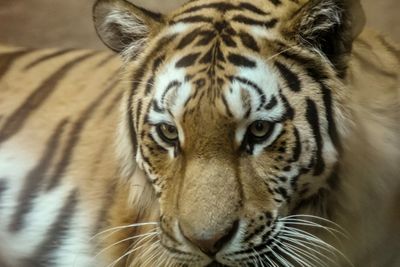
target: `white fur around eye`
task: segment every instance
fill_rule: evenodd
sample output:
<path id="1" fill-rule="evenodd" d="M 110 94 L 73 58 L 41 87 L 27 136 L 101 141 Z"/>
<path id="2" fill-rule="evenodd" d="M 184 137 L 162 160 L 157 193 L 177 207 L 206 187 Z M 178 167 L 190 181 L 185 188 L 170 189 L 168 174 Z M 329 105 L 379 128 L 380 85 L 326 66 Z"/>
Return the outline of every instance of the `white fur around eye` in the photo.
<path id="1" fill-rule="evenodd" d="M 278 123 L 273 126 L 274 128 L 272 132 L 269 136 L 264 142 L 257 144 L 254 145 L 253 155 L 256 156 L 262 153 L 263 149 L 266 147 L 270 146 L 276 139 L 282 131 L 283 129 L 283 125 L 280 123 Z"/>

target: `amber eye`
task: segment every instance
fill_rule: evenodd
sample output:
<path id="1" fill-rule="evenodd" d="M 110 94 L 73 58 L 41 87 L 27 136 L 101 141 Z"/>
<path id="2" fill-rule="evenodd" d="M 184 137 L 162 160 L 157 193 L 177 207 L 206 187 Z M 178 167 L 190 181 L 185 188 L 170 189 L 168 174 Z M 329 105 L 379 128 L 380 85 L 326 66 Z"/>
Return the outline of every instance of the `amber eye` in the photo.
<path id="1" fill-rule="evenodd" d="M 272 129 L 273 128 L 271 123 L 266 121 L 259 120 L 254 122 L 249 126 L 248 131 L 248 137 L 254 139 L 253 141 L 259 142 L 264 140 L 264 139 L 268 138 L 270 133 Z"/>
<path id="2" fill-rule="evenodd" d="M 157 132 L 159 136 L 160 136 L 162 140 L 170 144 L 175 144 L 178 140 L 179 137 L 178 132 L 176 127 L 172 125 L 164 123 L 157 125 Z"/>

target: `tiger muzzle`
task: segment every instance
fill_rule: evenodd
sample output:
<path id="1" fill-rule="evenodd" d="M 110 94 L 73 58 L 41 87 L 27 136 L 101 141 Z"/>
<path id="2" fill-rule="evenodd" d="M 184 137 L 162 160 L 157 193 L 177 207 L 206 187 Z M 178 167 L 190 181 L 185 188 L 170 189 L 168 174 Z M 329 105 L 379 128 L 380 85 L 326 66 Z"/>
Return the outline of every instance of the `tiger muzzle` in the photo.
<path id="1" fill-rule="evenodd" d="M 241 190 L 239 181 L 234 168 L 230 162 L 221 160 L 197 160 L 188 166 L 181 190 L 179 201 L 179 222 L 180 230 L 187 240 L 209 256 L 212 257 L 226 244 L 234 237 L 238 230 L 239 222 L 239 214 L 241 210 Z"/>

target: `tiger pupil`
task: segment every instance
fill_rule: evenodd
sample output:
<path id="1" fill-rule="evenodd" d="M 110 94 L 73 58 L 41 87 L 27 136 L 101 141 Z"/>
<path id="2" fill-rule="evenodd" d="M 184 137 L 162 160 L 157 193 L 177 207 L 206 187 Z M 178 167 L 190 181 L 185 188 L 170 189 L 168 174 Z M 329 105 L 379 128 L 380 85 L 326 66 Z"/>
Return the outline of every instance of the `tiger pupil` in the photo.
<path id="1" fill-rule="evenodd" d="M 175 127 L 171 126 L 167 126 L 167 132 L 168 130 L 169 134 L 173 135 L 177 132 L 176 131 Z"/>
<path id="2" fill-rule="evenodd" d="M 161 124 L 162 135 L 163 133 L 164 137 L 170 140 L 173 140 L 177 138 L 177 131 L 176 127 L 167 124 L 163 124 L 162 126 Z"/>
<path id="3" fill-rule="evenodd" d="M 255 129 L 259 132 L 263 132 L 261 131 L 265 130 L 265 125 L 263 123 L 259 122 L 257 122 L 255 126 Z"/>

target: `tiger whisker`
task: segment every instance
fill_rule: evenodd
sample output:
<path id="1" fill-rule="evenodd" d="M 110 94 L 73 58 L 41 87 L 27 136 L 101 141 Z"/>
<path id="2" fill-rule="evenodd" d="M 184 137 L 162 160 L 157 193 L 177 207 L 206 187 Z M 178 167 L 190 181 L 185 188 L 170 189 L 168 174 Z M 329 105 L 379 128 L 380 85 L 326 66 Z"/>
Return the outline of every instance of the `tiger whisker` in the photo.
<path id="1" fill-rule="evenodd" d="M 287 255 L 291 258 L 295 260 L 295 262 L 300 264 L 301 266 L 302 267 L 310 267 L 310 263 L 309 263 L 304 260 L 302 260 L 299 256 L 298 258 L 298 253 L 297 253 L 286 246 L 285 246 L 281 243 L 284 248 L 280 247 L 282 246 L 277 245 L 277 249 L 278 249 L 283 253 Z"/>
<path id="2" fill-rule="evenodd" d="M 149 261 L 150 262 L 154 259 L 154 253 L 155 255 L 158 253 L 154 252 L 155 248 L 157 248 L 158 244 L 159 243 L 154 243 L 148 247 L 143 253 L 142 259 L 143 258 L 148 258 L 140 265 L 146 267 Z M 149 253 L 150 255 L 150 256 L 148 255 Z M 153 255 L 151 255 L 152 253 Z M 150 264 L 149 266 L 151 266 Z"/>
<path id="3" fill-rule="evenodd" d="M 287 262 L 289 261 L 283 258 L 276 252 L 272 249 L 271 250 L 272 254 L 274 255 L 277 260 L 283 264 L 283 266 L 290 267 L 295 267 L 289 262 Z"/>
<path id="4" fill-rule="evenodd" d="M 292 251 L 296 251 L 296 252 L 308 257 L 312 260 L 319 264 L 321 266 L 327 266 L 323 261 L 319 259 L 314 255 L 309 252 L 306 251 L 284 240 L 281 242 L 280 240 L 274 239 L 277 243 L 278 242 L 287 249 L 291 249 Z M 308 264 L 310 264 L 309 262 Z"/>
<path id="5" fill-rule="evenodd" d="M 281 51 L 267 58 L 266 60 L 269 61 L 282 54 L 286 52 L 295 48 L 298 48 L 299 46 L 300 45 L 296 45 L 292 46 Z"/>
<path id="6" fill-rule="evenodd" d="M 328 223 L 336 227 L 341 231 L 347 235 L 350 236 L 350 235 L 343 227 L 336 223 L 332 221 L 325 218 L 313 215 L 301 214 L 297 215 L 293 215 L 287 216 L 281 219 L 284 220 L 289 219 L 304 218 L 311 218 L 311 219 L 323 221 L 323 222 Z"/>
<path id="7" fill-rule="evenodd" d="M 305 245 L 310 245 L 324 250 L 330 253 L 332 253 L 332 251 L 326 249 L 309 242 L 305 242 L 304 240 L 300 240 L 284 236 L 279 237 L 287 242 L 291 242 L 292 245 L 298 245 L 304 248 L 305 249 L 312 251 L 314 253 L 315 253 L 324 258 L 332 263 L 335 263 L 331 258 L 317 250 Z"/>
<path id="8" fill-rule="evenodd" d="M 264 257 L 267 261 L 269 265 L 268 267 L 271 266 L 272 267 L 276 267 L 276 266 L 273 260 L 269 259 L 266 255 Z"/>
<path id="9" fill-rule="evenodd" d="M 315 244 L 317 243 L 323 247 L 327 250 L 332 252 L 333 251 L 339 254 L 340 255 L 344 256 L 340 251 L 333 246 L 327 243 L 321 239 L 312 234 L 297 228 L 294 228 L 285 226 L 285 229 L 290 231 L 283 231 L 285 234 L 285 232 L 292 236 L 293 237 L 298 236 L 303 238 L 314 243 Z"/>
<path id="10" fill-rule="evenodd" d="M 148 242 L 151 242 L 152 238 L 153 240 L 155 236 L 154 234 L 153 236 L 143 244 L 142 245 L 137 247 L 136 245 L 131 249 L 129 250 L 121 256 L 108 265 L 107 267 L 113 267 L 120 261 L 124 258 L 128 256 L 134 252 L 147 245 Z M 144 239 L 146 239 L 150 236 L 145 236 L 141 241 Z M 160 241 L 155 241 L 158 242 Z"/>
<path id="11" fill-rule="evenodd" d="M 253 248 L 254 253 L 253 254 L 255 258 L 259 261 L 262 267 L 265 267 L 259 253 L 254 249 Z"/>
<path id="12" fill-rule="evenodd" d="M 324 229 L 331 233 L 333 236 L 337 237 L 335 233 L 340 234 L 344 237 L 348 238 L 348 236 L 344 233 L 341 231 L 331 227 L 325 226 L 309 221 L 298 219 L 289 219 L 284 221 L 285 224 L 296 225 L 308 226 L 313 227 Z"/>
<path id="13" fill-rule="evenodd" d="M 282 231 L 284 234 L 280 236 L 287 238 L 292 239 L 292 241 L 301 242 L 309 245 L 313 245 L 315 247 L 323 250 L 330 253 L 331 254 L 335 255 L 335 253 L 334 253 L 337 249 L 323 241 L 319 239 L 315 239 L 314 237 L 307 236 L 303 234 L 299 233 L 293 233 L 290 231 Z"/>
<path id="14" fill-rule="evenodd" d="M 316 263 L 321 266 L 327 266 L 326 263 L 325 263 L 313 254 L 307 251 L 287 242 L 285 242 L 285 246 L 290 249 L 297 252 L 298 253 L 302 255 L 307 258 L 308 258 Z"/>
<path id="15" fill-rule="evenodd" d="M 110 234 L 112 234 L 120 230 L 124 229 L 137 227 L 144 226 L 152 225 L 156 225 L 159 223 L 157 222 L 148 222 L 144 223 L 138 223 L 126 225 L 123 225 L 115 227 L 109 228 L 98 233 L 91 237 L 90 240 L 92 240 L 98 236 L 104 234 L 108 232 L 113 232 Z"/>
<path id="16" fill-rule="evenodd" d="M 135 239 L 144 237 L 158 234 L 159 233 L 155 231 L 153 232 L 147 233 L 134 236 L 123 239 L 116 242 L 104 248 L 100 251 L 94 256 L 95 258 L 97 257 L 106 251 L 114 246 L 130 240 L 134 240 Z"/>

